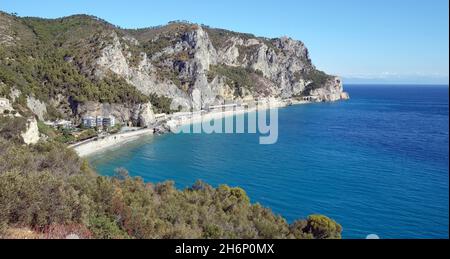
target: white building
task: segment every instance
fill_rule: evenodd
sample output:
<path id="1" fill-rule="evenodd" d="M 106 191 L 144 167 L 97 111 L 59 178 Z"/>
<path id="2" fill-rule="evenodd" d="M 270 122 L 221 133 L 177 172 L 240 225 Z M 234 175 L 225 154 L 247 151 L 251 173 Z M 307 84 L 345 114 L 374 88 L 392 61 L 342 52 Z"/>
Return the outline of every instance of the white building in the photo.
<path id="1" fill-rule="evenodd" d="M 103 126 L 103 122 L 104 118 L 101 116 L 97 116 L 96 119 L 96 125 L 97 127 L 101 127 Z"/>
<path id="2" fill-rule="evenodd" d="M 59 122 L 57 123 L 59 127 L 67 128 L 71 129 L 69 128 L 73 128 L 73 125 L 71 121 L 63 120 L 59 120 L 61 121 L 57 121 Z"/>
<path id="3" fill-rule="evenodd" d="M 114 127 L 116 124 L 115 117 L 111 116 L 104 117 L 102 116 L 92 117 L 94 116 L 85 116 L 87 117 L 83 117 L 83 121 L 82 125 L 87 128 L 103 127 L 106 128 Z"/>
<path id="4" fill-rule="evenodd" d="M 102 121 L 102 123 L 103 127 L 110 128 L 115 126 L 116 125 L 115 121 L 115 117 L 111 116 L 107 116 L 109 117 L 104 117 Z"/>
<path id="5" fill-rule="evenodd" d="M 91 116 L 87 116 L 82 118 L 83 122 L 82 123 L 84 127 L 89 128 L 93 128 L 97 126 L 97 122 L 96 118 L 95 118 Z"/>
<path id="6" fill-rule="evenodd" d="M 72 129 L 73 127 L 73 125 L 71 121 L 63 120 L 60 120 L 56 121 L 45 121 L 44 124 L 48 126 L 56 128 L 60 127 L 66 129 Z"/>

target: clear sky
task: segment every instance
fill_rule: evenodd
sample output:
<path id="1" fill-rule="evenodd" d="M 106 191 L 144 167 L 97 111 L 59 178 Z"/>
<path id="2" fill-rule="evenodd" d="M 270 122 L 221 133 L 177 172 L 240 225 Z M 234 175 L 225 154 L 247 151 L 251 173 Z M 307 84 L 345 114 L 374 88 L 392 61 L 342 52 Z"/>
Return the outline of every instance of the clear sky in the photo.
<path id="1" fill-rule="evenodd" d="M 146 27 L 163 24 L 173 20 L 187 20 L 216 27 L 229 29 L 242 32 L 249 32 L 259 36 L 276 37 L 286 35 L 305 42 L 310 51 L 314 63 L 321 70 L 345 77 L 347 83 L 441 83 L 448 84 L 449 64 L 449 0 L 150 0 L 41 0 L 37 1 L 19 0 L 0 0 L 0 11 L 15 12 L 20 16 L 35 16 L 53 18 L 81 13 L 95 15 L 121 27 L 130 28 Z"/>

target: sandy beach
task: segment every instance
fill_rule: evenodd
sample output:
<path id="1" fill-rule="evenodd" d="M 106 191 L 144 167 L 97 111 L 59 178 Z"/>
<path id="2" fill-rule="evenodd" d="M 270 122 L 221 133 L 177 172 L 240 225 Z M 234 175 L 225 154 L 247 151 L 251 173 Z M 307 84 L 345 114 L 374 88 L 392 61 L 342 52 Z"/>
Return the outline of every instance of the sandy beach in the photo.
<path id="1" fill-rule="evenodd" d="M 123 133 L 116 134 L 102 137 L 98 137 L 90 140 L 85 141 L 69 146 L 69 148 L 72 148 L 80 157 L 84 157 L 89 156 L 126 143 L 137 140 L 141 137 L 146 136 L 153 135 L 155 129 L 151 128 L 152 129 L 142 129 L 134 131 Z"/>

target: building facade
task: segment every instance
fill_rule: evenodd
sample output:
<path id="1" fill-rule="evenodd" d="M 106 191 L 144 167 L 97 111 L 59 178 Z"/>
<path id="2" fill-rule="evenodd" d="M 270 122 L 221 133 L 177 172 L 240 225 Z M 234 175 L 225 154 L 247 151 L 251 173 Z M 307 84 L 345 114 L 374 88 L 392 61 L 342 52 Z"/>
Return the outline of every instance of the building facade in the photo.
<path id="1" fill-rule="evenodd" d="M 112 116 L 107 116 L 109 117 L 104 117 L 102 121 L 102 123 L 103 127 L 110 128 L 115 126 L 115 118 Z"/>
<path id="2" fill-rule="evenodd" d="M 105 119 L 101 116 L 97 116 L 96 119 L 96 126 L 99 127 L 103 127 L 103 119 Z"/>
<path id="3" fill-rule="evenodd" d="M 115 117 L 111 116 L 104 117 L 102 116 L 92 117 L 94 116 L 87 116 L 82 119 L 82 124 L 85 128 L 89 128 L 102 127 L 107 128 L 114 127 L 116 124 Z"/>
<path id="4" fill-rule="evenodd" d="M 96 118 L 91 116 L 88 116 L 83 118 L 83 122 L 82 125 L 86 128 L 93 128 L 97 126 L 97 122 Z"/>

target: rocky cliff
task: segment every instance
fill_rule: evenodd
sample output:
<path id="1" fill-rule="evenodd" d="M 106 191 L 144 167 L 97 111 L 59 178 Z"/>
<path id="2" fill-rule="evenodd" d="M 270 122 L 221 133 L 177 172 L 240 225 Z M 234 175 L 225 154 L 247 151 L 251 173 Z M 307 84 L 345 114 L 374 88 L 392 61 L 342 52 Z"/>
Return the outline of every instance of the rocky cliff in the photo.
<path id="1" fill-rule="evenodd" d="M 38 143 L 40 139 L 40 136 L 38 127 L 37 122 L 35 118 L 31 118 L 27 120 L 27 121 L 25 130 L 21 133 L 21 137 L 24 143 L 28 145 Z"/>
<path id="2" fill-rule="evenodd" d="M 110 71 L 122 77 L 144 94 L 153 93 L 171 98 L 173 110 L 180 107 L 185 110 L 192 108 L 198 110 L 213 104 L 218 104 L 227 101 L 238 101 L 244 99 L 269 98 L 290 98 L 294 96 L 316 96 L 323 101 L 334 101 L 348 98 L 343 89 L 341 80 L 337 77 L 327 75 L 319 71 L 312 65 L 307 49 L 302 42 L 285 37 L 277 39 L 268 39 L 215 29 L 193 24 L 173 23 L 159 28 L 150 37 L 146 35 L 153 29 L 138 31 L 126 31 L 127 36 L 120 39 L 115 31 L 111 33 L 112 42 L 101 51 L 101 55 L 94 64 L 97 76 L 107 75 Z M 141 50 L 137 56 L 129 49 L 136 48 Z M 209 35 L 214 34 L 214 42 Z"/>
<path id="3" fill-rule="evenodd" d="M 198 110 L 214 104 L 270 98 L 314 97 L 314 101 L 335 101 L 349 98 L 343 89 L 341 79 L 317 70 L 312 63 L 307 49 L 302 42 L 286 37 L 270 39 L 184 22 L 172 22 L 167 25 L 137 30 L 127 30 L 116 27 L 95 17 L 80 15 L 52 20 L 33 18 L 20 18 L 0 13 L 0 44 L 4 50 L 0 51 L 0 66 L 5 69 L 0 75 L 0 81 L 8 86 L 8 91 L 20 91 L 27 94 L 27 105 L 37 112 L 40 119 L 52 111 L 59 116 L 81 116 L 87 113 L 99 114 L 114 113 L 121 120 L 144 124 L 152 120 L 153 113 L 148 111 L 150 106 L 159 112 Z M 31 63 L 31 69 L 15 70 L 11 69 L 25 64 Z"/>

